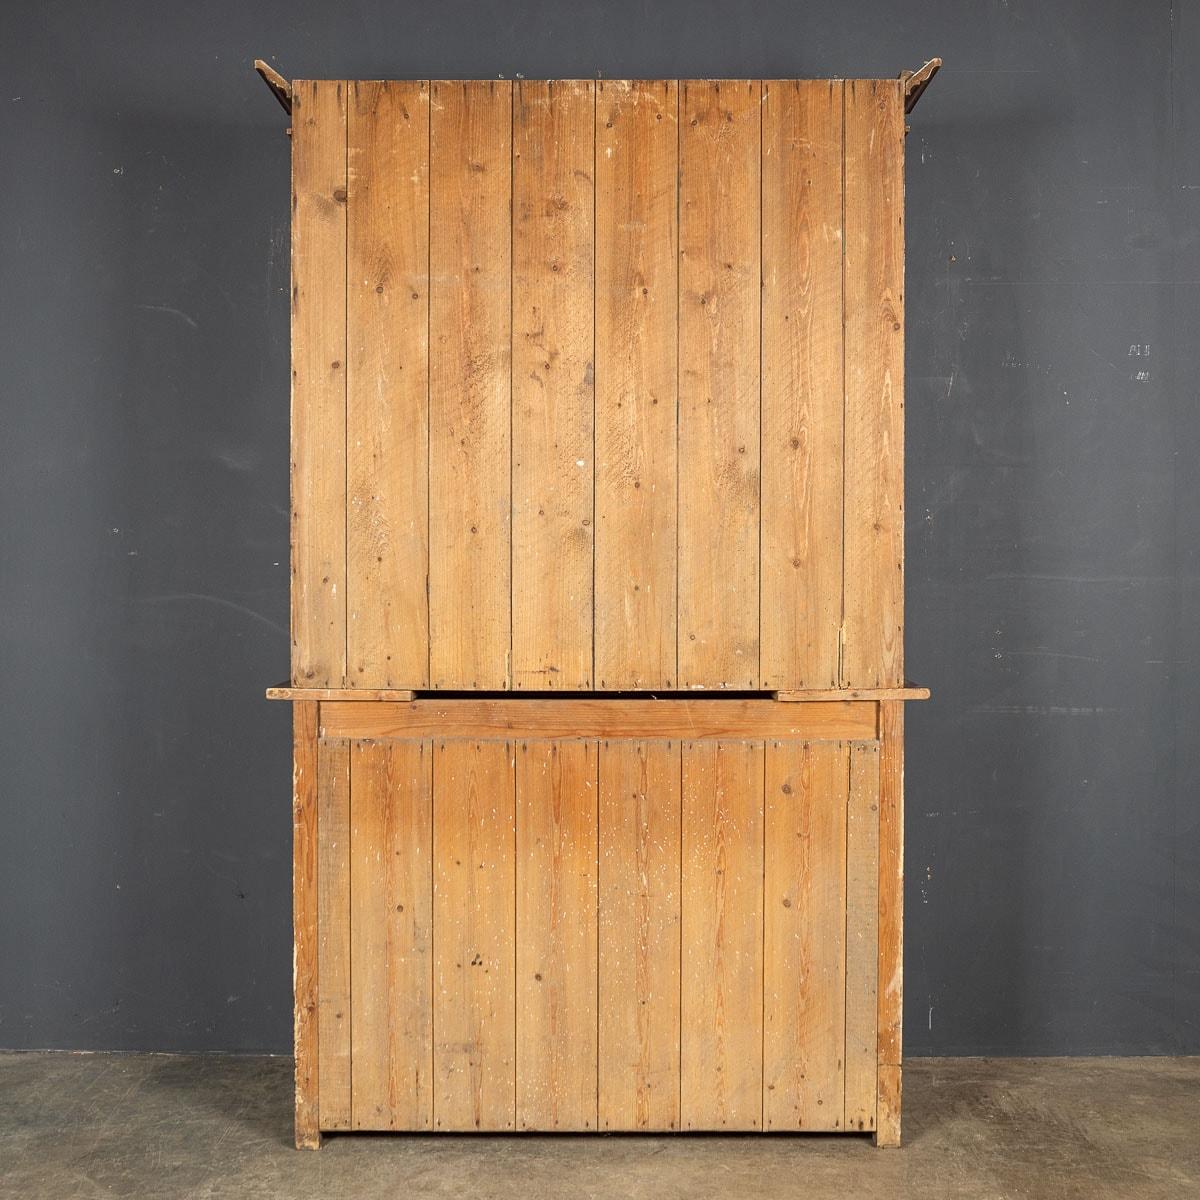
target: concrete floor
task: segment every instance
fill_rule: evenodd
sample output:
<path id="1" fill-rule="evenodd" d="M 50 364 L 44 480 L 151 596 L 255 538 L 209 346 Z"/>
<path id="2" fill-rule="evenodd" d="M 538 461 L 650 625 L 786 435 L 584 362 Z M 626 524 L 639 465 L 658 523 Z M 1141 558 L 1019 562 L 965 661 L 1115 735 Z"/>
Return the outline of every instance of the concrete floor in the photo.
<path id="1" fill-rule="evenodd" d="M 1200 1059 L 913 1060 L 906 1069 L 906 1147 L 882 1152 L 859 1137 L 557 1137 L 347 1136 L 328 1138 L 319 1153 L 291 1149 L 290 1059 L 132 1055 L 0 1054 L 0 1197 L 63 1199 L 120 1196 L 140 1198 L 371 1197 L 572 1197 L 734 1198 L 819 1197 L 1039 1197 L 1088 1200 L 1200 1197 Z"/>

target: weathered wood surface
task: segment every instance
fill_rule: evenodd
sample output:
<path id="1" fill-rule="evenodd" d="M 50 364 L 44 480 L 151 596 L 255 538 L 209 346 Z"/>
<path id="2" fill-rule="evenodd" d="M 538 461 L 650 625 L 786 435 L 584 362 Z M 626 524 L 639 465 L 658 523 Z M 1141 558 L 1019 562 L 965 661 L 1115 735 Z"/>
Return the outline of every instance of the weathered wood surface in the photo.
<path id="1" fill-rule="evenodd" d="M 306 924 L 316 935 L 320 975 L 317 1030 L 303 1033 L 302 1053 L 319 1046 L 320 1109 L 309 1122 L 307 1145 L 320 1129 L 551 1130 L 876 1130 L 885 1145 L 897 1136 L 899 1059 L 893 1045 L 895 994 L 877 982 L 890 950 L 879 945 L 877 893 L 891 874 L 880 853 L 881 751 L 876 740 L 712 737 L 703 740 L 621 737 L 322 737 L 306 722 L 297 734 L 319 748 L 317 913 Z M 298 973 L 297 996 L 315 997 L 315 979 Z M 314 1062 L 307 1056 L 298 1079 L 312 1079 Z"/>
<path id="2" fill-rule="evenodd" d="M 319 976 L 317 864 L 318 848 L 318 778 L 317 703 L 300 701 L 293 708 L 293 934 L 295 1137 L 296 1148 L 314 1149 L 320 1146 L 318 1034 Z"/>
<path id="3" fill-rule="evenodd" d="M 339 81 L 296 81 L 293 92 L 292 229 L 291 262 L 291 666 L 293 683 L 304 686 L 341 687 L 346 685 L 345 537 L 346 533 L 346 198 L 346 85 Z"/>
<path id="4" fill-rule="evenodd" d="M 903 687 L 903 82 L 899 81 L 301 82 L 295 85 L 293 345 L 293 684 L 313 688 L 527 690 L 890 690 Z"/>
<path id="5" fill-rule="evenodd" d="M 447 700 L 420 699 L 407 703 L 335 701 L 321 703 L 320 726 L 324 736 L 366 737 L 567 738 L 717 738 L 806 737 L 816 739 L 874 738 L 878 727 L 876 703 L 828 701 L 805 704 L 782 704 L 768 700 L 633 700 L 581 699 L 559 700 Z"/>
<path id="6" fill-rule="evenodd" d="M 681 749 L 678 741 L 605 740 L 600 747 L 599 876 L 599 1047 L 598 1086 L 599 1128 L 607 1130 L 670 1130 L 679 1129 L 680 1079 L 680 923 L 681 905 L 680 818 Z"/>
<path id="7" fill-rule="evenodd" d="M 511 685 L 511 315 L 512 84 L 496 82 L 433 82 L 431 90 L 429 239 L 430 243 L 430 345 L 429 530 L 430 682 L 434 688 L 505 689 Z"/>
<path id="8" fill-rule="evenodd" d="M 594 742 L 521 741 L 513 750 L 516 770 L 517 1019 L 517 1129 L 584 1131 L 597 1128 L 597 826 L 598 810 L 597 747 Z"/>
<path id="9" fill-rule="evenodd" d="M 512 672 L 514 689 L 590 689 L 592 685 L 594 414 L 595 93 L 593 83 L 518 82 L 515 86 L 513 123 L 512 540 Z"/>

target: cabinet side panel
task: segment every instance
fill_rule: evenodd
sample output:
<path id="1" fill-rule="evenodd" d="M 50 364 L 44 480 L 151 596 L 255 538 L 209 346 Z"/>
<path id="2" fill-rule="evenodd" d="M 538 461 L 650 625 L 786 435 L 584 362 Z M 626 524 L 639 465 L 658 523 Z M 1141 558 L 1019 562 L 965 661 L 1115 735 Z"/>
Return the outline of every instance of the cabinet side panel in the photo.
<path id="1" fill-rule="evenodd" d="M 596 130 L 596 369 L 595 687 L 606 690 L 676 687 L 677 521 L 677 236 L 678 90 L 675 81 L 597 83 Z"/>
<path id="2" fill-rule="evenodd" d="M 879 825 L 879 746 L 875 741 L 851 746 L 849 796 L 847 812 L 846 999 L 845 1042 L 845 1129 L 853 1131 L 875 1130 L 876 1118 L 878 1012 L 877 1014 Z"/>
<path id="3" fill-rule="evenodd" d="M 846 81 L 845 86 L 845 514 L 843 687 L 897 687 L 903 684 L 904 421 L 903 406 L 903 155 L 904 123 L 902 85 L 897 80 Z"/>
<path id="4" fill-rule="evenodd" d="M 589 690 L 592 686 L 594 417 L 594 186 L 595 94 L 592 82 L 518 81 L 515 85 L 513 144 L 513 688 Z"/>
<path id="5" fill-rule="evenodd" d="M 447 1131 L 510 1130 L 515 1126 L 515 962 L 514 781 L 511 742 L 435 741 L 434 752 L 434 1128 Z"/>
<path id="6" fill-rule="evenodd" d="M 310 701 L 293 704 L 293 892 L 295 1139 L 297 1148 L 317 1148 L 320 1143 L 318 1097 L 318 1000 L 319 996 L 318 939 L 317 850 L 318 845 L 317 704 Z"/>
<path id="7" fill-rule="evenodd" d="M 343 1130 L 351 1127 L 351 1034 L 350 857 L 349 832 L 350 792 L 349 741 L 321 738 L 318 747 L 318 911 L 319 1021 L 318 1038 L 320 1093 L 320 1126 L 322 1130 Z"/>
<path id="8" fill-rule="evenodd" d="M 427 537 L 428 533 L 428 203 L 429 91 L 424 82 L 355 82 L 350 85 L 347 138 L 348 186 L 347 219 L 347 581 L 346 594 L 349 685 L 358 688 L 421 687 L 427 685 L 428 659 Z"/>
<path id="9" fill-rule="evenodd" d="M 464 82 L 435 81 L 431 85 L 430 179 L 430 531 L 429 537 L 430 679 L 433 688 L 508 689 L 510 681 L 511 285 L 511 83 L 506 81 Z"/>
<path id="10" fill-rule="evenodd" d="M 679 466 L 678 643 L 680 688 L 755 688 L 759 687 L 760 213 L 761 109 L 759 81 L 682 81 L 680 85 L 679 242 Z"/>
<path id="11" fill-rule="evenodd" d="M 688 1130 L 752 1130 L 761 1128 L 762 1106 L 763 797 L 764 746 L 762 742 L 685 742 L 682 757 L 682 854 L 681 1127 Z"/>
<path id="12" fill-rule="evenodd" d="M 600 747 L 599 887 L 599 1128 L 617 1130 L 670 1130 L 679 1128 L 680 878 L 680 744 L 673 741 L 604 740 Z"/>
<path id="13" fill-rule="evenodd" d="M 339 81 L 296 81 L 293 92 L 292 231 L 291 568 L 292 683 L 300 686 L 341 687 L 346 684 L 345 530 L 346 318 L 346 83 Z"/>
<path id="14" fill-rule="evenodd" d="M 351 745 L 351 955 L 352 1127 L 360 1130 L 429 1129 L 432 1122 L 432 1004 L 431 745 L 421 741 L 358 741 Z"/>
<path id="15" fill-rule="evenodd" d="M 517 843 L 516 886 L 517 902 L 517 1128 L 533 1130 L 589 1130 L 596 1129 L 597 1085 L 597 828 L 596 743 L 588 740 L 522 742 L 515 747 Z"/>
<path id="16" fill-rule="evenodd" d="M 890 701 L 880 705 L 879 889 L 878 1016 L 879 1105 L 877 1129 L 879 1144 L 898 1145 L 900 1140 L 900 1117 L 902 1044 L 904 841 L 904 702 Z"/>
<path id="17" fill-rule="evenodd" d="M 768 742 L 766 768 L 765 895 L 764 1128 L 779 1130 L 833 1131 L 842 1129 L 844 1100 L 846 849 L 846 825 L 849 753 L 845 742 Z"/>
<path id="18" fill-rule="evenodd" d="M 762 688 L 829 688 L 838 686 L 839 629 L 842 615 L 843 393 L 842 292 L 842 81 L 764 81 L 762 184 Z"/>

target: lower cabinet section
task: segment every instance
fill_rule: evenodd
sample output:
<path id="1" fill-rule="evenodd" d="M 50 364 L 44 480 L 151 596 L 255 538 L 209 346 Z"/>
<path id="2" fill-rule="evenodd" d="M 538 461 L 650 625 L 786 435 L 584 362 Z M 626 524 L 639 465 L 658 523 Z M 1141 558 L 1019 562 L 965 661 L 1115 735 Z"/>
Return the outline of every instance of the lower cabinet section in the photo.
<path id="1" fill-rule="evenodd" d="M 315 1013 L 297 1019 L 307 1020 L 320 1130 L 873 1130 L 877 1124 L 880 744 L 877 740 L 788 738 L 320 737 L 316 744 L 315 823 L 296 835 L 315 838 Z"/>

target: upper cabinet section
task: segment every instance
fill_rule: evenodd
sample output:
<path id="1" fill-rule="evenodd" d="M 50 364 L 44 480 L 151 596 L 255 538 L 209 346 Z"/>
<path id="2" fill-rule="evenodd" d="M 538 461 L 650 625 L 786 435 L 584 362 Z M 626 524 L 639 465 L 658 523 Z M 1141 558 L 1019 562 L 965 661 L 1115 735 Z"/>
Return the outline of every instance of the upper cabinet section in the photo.
<path id="1" fill-rule="evenodd" d="M 293 85 L 292 404 L 292 680 L 297 686 L 545 691 L 887 688 L 903 683 L 903 85 L 902 81 L 298 81 Z"/>

